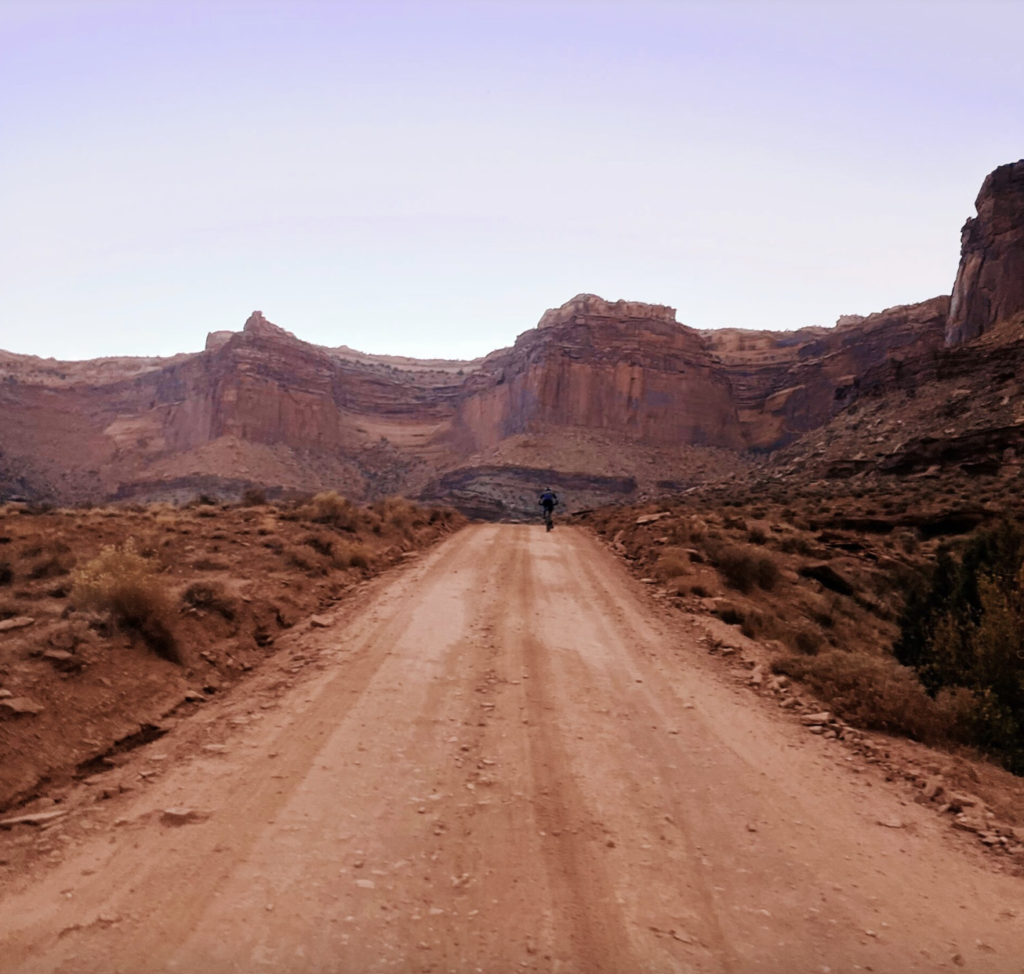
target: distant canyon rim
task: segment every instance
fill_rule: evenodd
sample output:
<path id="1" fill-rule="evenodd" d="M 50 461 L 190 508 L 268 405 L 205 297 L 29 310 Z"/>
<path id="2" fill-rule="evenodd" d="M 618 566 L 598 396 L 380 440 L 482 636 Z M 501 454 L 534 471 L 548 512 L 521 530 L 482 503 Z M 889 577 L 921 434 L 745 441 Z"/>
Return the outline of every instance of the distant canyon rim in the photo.
<path id="1" fill-rule="evenodd" d="M 185 500 L 201 492 L 232 499 L 251 486 L 277 496 L 334 489 L 359 502 L 393 494 L 452 503 L 474 517 L 517 519 L 533 514 L 535 489 L 549 483 L 564 494 L 569 510 L 652 497 L 727 478 L 919 473 L 932 467 L 1014 464 L 1024 426 L 1010 395 L 986 410 L 961 410 L 972 422 L 937 426 L 930 400 L 954 396 L 969 406 L 1001 381 L 1016 380 L 1024 353 L 1024 160 L 999 167 L 985 179 L 963 234 L 961 257 L 951 294 L 791 332 L 732 329 L 701 331 L 679 323 L 672 307 L 581 294 L 543 316 L 511 346 L 471 361 L 424 360 L 310 345 L 255 311 L 240 331 L 214 331 L 203 351 L 166 358 L 110 358 L 68 363 L 0 351 L 0 499 L 67 504 L 118 501 Z M 917 401 L 881 432 L 852 434 L 841 416 L 865 396 Z"/>

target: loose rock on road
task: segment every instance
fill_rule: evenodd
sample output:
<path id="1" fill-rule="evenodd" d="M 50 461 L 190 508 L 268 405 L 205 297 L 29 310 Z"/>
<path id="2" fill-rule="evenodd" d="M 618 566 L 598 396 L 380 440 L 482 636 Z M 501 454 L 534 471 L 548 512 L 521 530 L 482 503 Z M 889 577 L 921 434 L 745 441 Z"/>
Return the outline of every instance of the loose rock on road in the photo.
<path id="1" fill-rule="evenodd" d="M 752 704 L 752 695 L 723 683 L 683 628 L 655 615 L 621 565 L 583 530 L 487 525 L 464 530 L 424 557 L 372 585 L 366 605 L 331 612 L 298 637 L 325 648 L 326 669 L 296 686 L 266 718 L 241 725 L 231 746 L 198 748 L 119 810 L 121 826 L 82 843 L 54 870 L 0 895 L 0 972 L 372 972 L 669 972 L 1024 971 L 1024 883 L 990 871 L 955 847 L 931 812 L 842 769 L 826 743 Z"/>

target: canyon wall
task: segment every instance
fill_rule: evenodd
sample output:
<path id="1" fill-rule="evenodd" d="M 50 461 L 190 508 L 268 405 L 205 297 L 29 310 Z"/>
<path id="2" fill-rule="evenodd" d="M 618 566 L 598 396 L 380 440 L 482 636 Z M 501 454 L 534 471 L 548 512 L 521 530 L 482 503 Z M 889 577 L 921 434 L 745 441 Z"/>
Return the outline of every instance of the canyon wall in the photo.
<path id="1" fill-rule="evenodd" d="M 734 329 L 700 332 L 678 322 L 672 307 L 581 294 L 547 313 L 511 347 L 470 362 L 418 360 L 309 345 L 255 312 L 240 331 L 214 331 L 203 351 L 167 359 L 109 359 L 69 364 L 0 352 L 0 499 L 18 496 L 63 502 L 111 498 L 182 499 L 201 489 L 232 495 L 248 484 L 295 492 L 335 488 L 359 500 L 396 492 L 444 499 L 455 495 L 468 511 L 524 514 L 535 482 L 547 478 L 587 505 L 683 488 L 703 479 L 740 475 L 748 464 L 822 429 L 866 396 L 912 395 L 974 361 L 970 340 L 1017 342 L 1024 318 L 1024 162 L 998 168 L 982 185 L 977 217 L 967 222 L 954 294 L 869 315 L 846 315 L 833 327 L 774 332 Z"/>
<path id="2" fill-rule="evenodd" d="M 1024 160 L 998 167 L 985 179 L 976 201 L 977 216 L 967 220 L 961 236 L 961 259 L 954 285 L 946 335 L 947 343 L 954 346 L 974 340 L 997 324 L 1024 313 Z"/>
<path id="3" fill-rule="evenodd" d="M 946 305 L 941 298 L 826 329 L 810 329 L 790 334 L 729 331 L 702 334 L 675 321 L 673 309 L 582 295 L 543 317 L 544 325 L 523 333 L 513 346 L 471 363 L 432 363 L 380 358 L 307 344 L 255 312 L 239 332 L 215 332 L 202 352 L 168 359 L 55 364 L 18 356 L 0 358 L 0 488 L 5 494 L 68 501 L 131 497 L 181 499 L 199 490 L 236 494 L 246 483 L 293 491 L 337 488 L 359 499 L 395 492 L 444 496 L 456 487 L 467 509 L 483 510 L 516 493 L 512 483 L 548 478 L 592 504 L 645 490 L 682 488 L 707 477 L 736 471 L 733 455 L 779 447 L 823 423 L 872 383 L 872 371 L 898 360 L 922 358 L 941 340 Z"/>
<path id="4" fill-rule="evenodd" d="M 641 315 L 652 306 L 630 305 L 641 314 L 627 317 L 622 315 L 622 302 L 611 305 L 596 296 L 579 296 L 563 309 L 546 313 L 539 328 L 521 335 L 511 350 L 489 358 L 484 367 L 466 381 L 452 424 L 450 440 L 459 453 L 474 453 L 489 449 L 511 435 L 565 426 L 617 431 L 635 442 L 671 447 L 685 444 L 720 446 L 738 450 L 744 447 L 728 377 L 715 365 L 698 333 L 662 315 L 652 319 Z"/>

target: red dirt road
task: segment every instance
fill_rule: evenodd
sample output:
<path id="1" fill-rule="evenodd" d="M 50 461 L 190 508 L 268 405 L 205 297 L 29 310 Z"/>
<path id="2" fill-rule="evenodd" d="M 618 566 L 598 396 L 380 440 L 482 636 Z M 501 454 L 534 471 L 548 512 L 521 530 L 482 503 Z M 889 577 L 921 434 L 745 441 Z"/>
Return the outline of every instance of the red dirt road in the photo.
<path id="1" fill-rule="evenodd" d="M 464 530 L 419 560 L 371 585 L 360 611 L 338 609 L 334 627 L 293 633 L 290 659 L 316 659 L 320 671 L 272 694 L 271 673 L 214 705 L 148 750 L 181 751 L 160 766 L 159 753 L 137 760 L 160 771 L 142 788 L 114 802 L 121 826 L 102 808 L 90 838 L 75 839 L 59 865 L 0 895 L 0 972 L 19 972 L 408 972 L 683 972 L 1024 971 L 1024 881 L 996 873 L 954 844 L 938 817 L 872 777 L 845 770 L 841 748 L 813 738 L 721 679 L 684 625 L 658 616 L 614 558 L 582 530 L 487 525 Z M 179 827 L 161 823 L 160 810 L 181 805 L 209 816 Z M 896 830 L 877 823 L 896 816 L 905 824 Z M 268 667 L 287 667 L 284 650 Z M 216 737 L 224 751 L 201 748 Z"/>

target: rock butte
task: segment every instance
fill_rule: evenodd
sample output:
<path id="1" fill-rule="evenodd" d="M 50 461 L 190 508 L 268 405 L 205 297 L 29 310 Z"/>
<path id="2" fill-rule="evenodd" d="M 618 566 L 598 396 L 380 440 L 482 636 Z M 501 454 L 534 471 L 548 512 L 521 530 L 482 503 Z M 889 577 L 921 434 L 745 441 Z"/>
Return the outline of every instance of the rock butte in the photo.
<path id="1" fill-rule="evenodd" d="M 490 517 L 526 512 L 539 481 L 548 480 L 570 493 L 577 507 L 686 487 L 701 480 L 736 473 L 826 424 L 858 398 L 928 380 L 970 343 L 995 337 L 1015 345 L 1024 333 L 1024 165 L 1023 161 L 998 168 L 985 180 L 977 202 L 978 215 L 964 227 L 961 261 L 952 294 L 866 316 L 844 315 L 834 328 L 807 328 L 791 332 L 744 330 L 699 331 L 678 322 L 672 307 L 580 295 L 545 314 L 511 346 L 473 361 L 420 360 L 309 345 L 254 311 L 240 331 L 211 332 L 204 351 L 162 359 L 116 358 L 71 363 L 0 352 L 0 498 L 15 496 L 64 502 L 112 499 L 183 499 L 203 490 L 232 495 L 251 484 L 286 491 L 336 489 L 360 500 L 393 493 L 454 501 L 469 512 Z"/>

